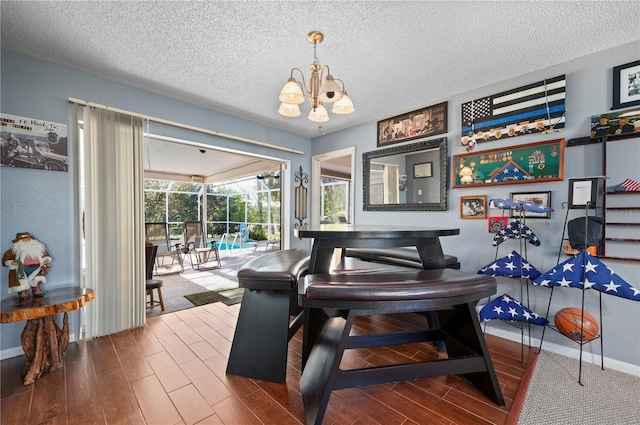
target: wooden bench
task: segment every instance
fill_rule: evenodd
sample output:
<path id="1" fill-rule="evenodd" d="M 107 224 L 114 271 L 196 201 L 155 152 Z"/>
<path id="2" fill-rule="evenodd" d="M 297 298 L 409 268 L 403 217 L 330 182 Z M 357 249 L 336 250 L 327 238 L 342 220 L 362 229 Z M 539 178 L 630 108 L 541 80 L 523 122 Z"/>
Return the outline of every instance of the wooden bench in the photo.
<path id="1" fill-rule="evenodd" d="M 283 383 L 286 377 L 286 370 L 288 342 L 302 324 L 302 310 L 297 303 L 298 280 L 306 274 L 309 264 L 309 252 L 301 249 L 288 249 L 264 254 L 244 264 L 237 273 L 239 287 L 245 288 L 226 371 L 229 374 L 274 382 Z"/>
<path id="2" fill-rule="evenodd" d="M 307 309 L 323 309 L 328 317 L 313 345 L 300 382 L 307 424 L 321 424 L 332 390 L 444 375 L 458 374 L 465 376 L 497 404 L 503 407 L 504 401 L 487 347 L 480 328 L 475 306 L 479 300 L 496 293 L 496 280 L 489 276 L 465 273 L 451 269 L 436 269 L 415 271 L 347 275 L 313 274 L 305 277 L 306 294 L 300 295 L 300 304 Z M 350 349 L 415 343 L 435 340 L 443 340 L 449 357 L 429 362 L 419 362 L 350 370 L 339 369 L 344 350 Z M 434 313 L 437 317 L 437 327 L 428 327 L 426 318 L 423 330 L 349 336 L 355 317 L 397 313 Z"/>
<path id="3" fill-rule="evenodd" d="M 422 263 L 419 255 L 415 247 L 404 247 L 400 248 L 380 249 L 349 248 L 345 250 L 344 256 L 382 264 L 396 265 L 415 268 L 422 269 Z M 460 263 L 457 257 L 445 254 L 445 263 L 447 268 L 460 270 Z"/>

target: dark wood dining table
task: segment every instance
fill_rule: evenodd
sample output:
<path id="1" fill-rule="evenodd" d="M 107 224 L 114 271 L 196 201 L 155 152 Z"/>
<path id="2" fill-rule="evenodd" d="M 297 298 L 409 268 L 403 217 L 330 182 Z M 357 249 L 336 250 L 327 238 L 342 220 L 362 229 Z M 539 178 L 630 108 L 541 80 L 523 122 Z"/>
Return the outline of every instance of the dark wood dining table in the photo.
<path id="1" fill-rule="evenodd" d="M 445 268 L 445 259 L 439 239 L 442 236 L 453 236 L 459 234 L 459 229 L 451 227 L 440 227 L 385 225 L 358 225 L 343 223 L 337 224 L 326 224 L 294 229 L 294 236 L 301 238 L 313 238 L 309 268 L 309 274 L 331 272 L 331 264 L 335 249 L 346 248 L 389 248 L 415 246 L 420 256 L 424 270 L 431 269 Z M 302 357 L 304 365 L 316 338 L 323 326 L 326 316 L 322 310 L 316 309 L 305 309 L 303 339 L 303 350 Z M 304 297 L 305 289 L 303 282 L 299 282 L 299 297 Z"/>

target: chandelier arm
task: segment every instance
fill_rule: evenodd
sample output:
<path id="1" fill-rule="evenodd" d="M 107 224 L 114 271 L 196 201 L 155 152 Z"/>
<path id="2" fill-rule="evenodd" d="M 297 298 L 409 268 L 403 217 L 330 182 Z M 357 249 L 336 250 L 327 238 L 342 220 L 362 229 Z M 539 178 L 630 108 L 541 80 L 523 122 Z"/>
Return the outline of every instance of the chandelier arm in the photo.
<path id="1" fill-rule="evenodd" d="M 291 69 L 291 78 L 294 78 L 294 71 L 298 71 L 302 80 L 302 84 L 298 81 L 295 82 L 300 85 L 303 92 L 307 94 L 308 97 L 311 91 L 307 89 L 306 82 L 304 75 L 304 74 L 299 68 L 295 67 Z"/>
<path id="2" fill-rule="evenodd" d="M 325 65 L 321 67 L 319 77 L 320 77 L 320 81 L 322 82 L 324 77 L 324 70 L 326 67 L 327 73 L 327 75 L 331 75 L 330 69 L 328 65 Z"/>
<path id="3" fill-rule="evenodd" d="M 342 86 L 342 91 L 344 94 L 345 90 L 345 85 L 342 79 L 336 78 L 334 78 L 334 81 L 340 82 Z"/>

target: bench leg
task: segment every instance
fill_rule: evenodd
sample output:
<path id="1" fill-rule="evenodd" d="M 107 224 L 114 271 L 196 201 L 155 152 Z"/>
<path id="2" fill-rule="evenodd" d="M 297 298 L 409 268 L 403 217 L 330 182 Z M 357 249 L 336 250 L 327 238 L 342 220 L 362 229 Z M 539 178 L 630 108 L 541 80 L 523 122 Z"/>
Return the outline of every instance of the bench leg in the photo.
<path id="1" fill-rule="evenodd" d="M 245 289 L 226 370 L 228 374 L 280 383 L 284 383 L 286 378 L 287 355 L 289 335 L 289 312 L 290 296 L 289 292 L 279 291 L 258 291 Z"/>
<path id="2" fill-rule="evenodd" d="M 499 384 L 485 339 L 481 330 L 474 303 L 469 303 L 450 310 L 442 310 L 437 312 L 438 319 L 442 330 L 445 336 L 444 340 L 449 357 L 462 357 L 469 354 L 469 350 L 482 356 L 485 364 L 485 371 L 469 373 L 463 375 L 499 406 L 504 406 L 505 402 Z"/>
<path id="3" fill-rule="evenodd" d="M 307 424 L 321 424 L 339 369 L 340 364 L 355 316 L 351 311 L 346 320 L 341 317 L 328 318 L 312 349 L 301 377 L 300 384 Z"/>

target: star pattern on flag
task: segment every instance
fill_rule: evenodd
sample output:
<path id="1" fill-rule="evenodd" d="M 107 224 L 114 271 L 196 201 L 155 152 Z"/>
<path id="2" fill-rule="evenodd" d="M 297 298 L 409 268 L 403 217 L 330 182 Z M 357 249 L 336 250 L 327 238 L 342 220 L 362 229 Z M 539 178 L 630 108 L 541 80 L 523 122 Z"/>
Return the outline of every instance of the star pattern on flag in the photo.
<path id="1" fill-rule="evenodd" d="M 552 211 L 550 207 L 541 205 L 531 202 L 524 201 L 507 198 L 498 198 L 490 200 L 490 208 L 496 208 L 514 210 L 521 210 L 530 212 L 541 213 L 546 213 Z"/>
<path id="2" fill-rule="evenodd" d="M 539 277 L 541 274 L 533 265 L 526 260 L 522 258 L 518 252 L 514 250 L 506 256 L 495 261 L 480 269 L 477 273 L 493 276 L 500 276 L 518 278 L 522 277 L 533 280 Z"/>
<path id="3" fill-rule="evenodd" d="M 492 176 L 491 181 L 494 182 L 513 181 L 526 180 L 530 179 L 531 176 L 520 168 L 512 161 L 511 161 Z"/>
<path id="4" fill-rule="evenodd" d="M 463 120 L 470 125 L 475 120 L 486 117 L 491 116 L 492 111 L 491 106 L 492 104 L 490 96 L 470 102 L 466 103 L 462 105 L 462 112 Z"/>
<path id="5" fill-rule="evenodd" d="M 511 221 L 508 225 L 497 233 L 494 237 L 492 245 L 496 246 L 502 243 L 508 239 L 516 239 L 523 238 L 535 246 L 539 246 L 541 242 L 532 230 L 526 225 L 516 219 Z"/>
<path id="6" fill-rule="evenodd" d="M 495 319 L 514 321 L 527 322 L 543 326 L 549 323 L 547 319 L 539 315 L 523 305 L 516 299 L 507 294 L 503 294 L 485 305 L 479 312 L 480 321 L 484 322 Z"/>
<path id="7" fill-rule="evenodd" d="M 612 295 L 636 301 L 640 301 L 640 290 L 632 286 L 597 258 L 586 251 L 582 251 L 577 255 L 556 266 L 532 281 L 534 285 L 551 287 L 556 286 L 578 288 L 593 289 L 603 293 Z"/>

